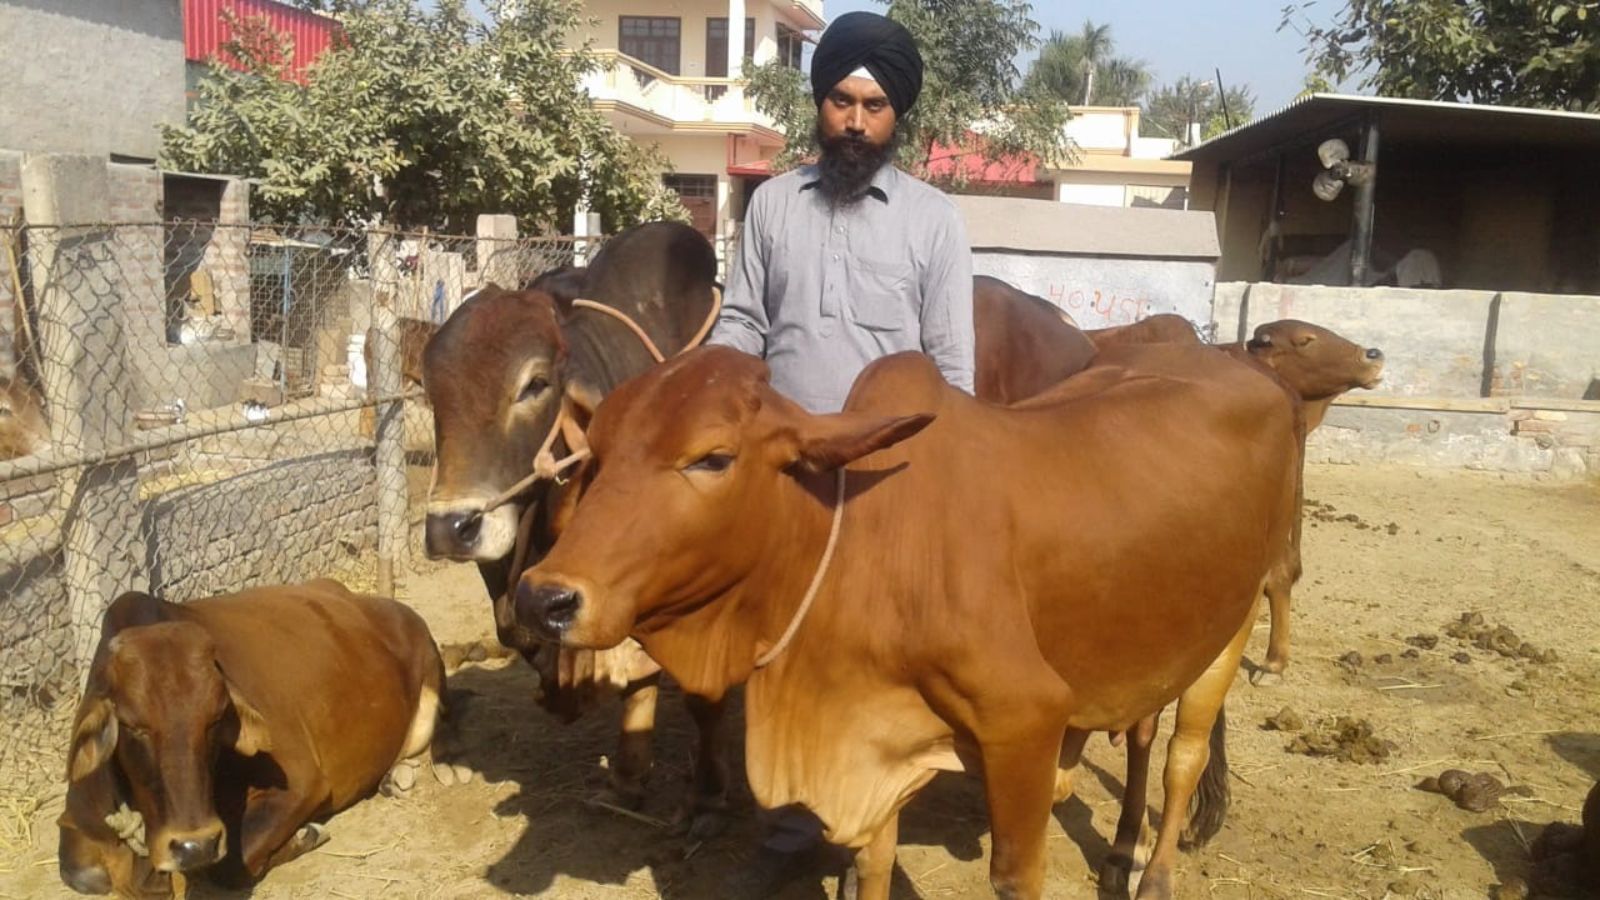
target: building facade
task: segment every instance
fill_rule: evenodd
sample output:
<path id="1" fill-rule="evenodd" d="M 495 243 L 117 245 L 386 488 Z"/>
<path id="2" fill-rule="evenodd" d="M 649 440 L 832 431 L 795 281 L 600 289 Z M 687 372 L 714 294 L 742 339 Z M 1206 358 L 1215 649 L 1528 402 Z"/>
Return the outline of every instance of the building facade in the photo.
<path id="1" fill-rule="evenodd" d="M 770 174 L 770 162 L 783 146 L 784 137 L 771 119 L 758 111 L 738 78 L 746 59 L 760 65 L 777 59 L 799 69 L 808 33 L 824 28 L 823 0 L 588 0 L 585 11 L 593 23 L 568 37 L 573 48 L 588 43 L 605 64 L 584 82 L 594 104 L 620 132 L 640 142 L 658 145 L 674 168 L 666 181 L 681 197 L 697 228 L 713 240 L 732 237 L 751 191 Z M 727 24 L 743 20 L 745 27 L 730 29 Z"/>

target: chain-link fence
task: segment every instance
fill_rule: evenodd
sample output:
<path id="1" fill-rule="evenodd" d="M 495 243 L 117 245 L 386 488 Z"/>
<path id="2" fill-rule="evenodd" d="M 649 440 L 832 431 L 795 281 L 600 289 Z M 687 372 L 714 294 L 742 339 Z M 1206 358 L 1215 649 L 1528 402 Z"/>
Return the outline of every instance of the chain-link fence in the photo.
<path id="1" fill-rule="evenodd" d="M 15 312 L 0 328 L 0 793 L 26 797 L 61 780 L 67 729 L 106 604 L 123 590 L 140 589 L 180 602 L 256 585 L 334 574 L 357 590 L 388 590 L 420 515 L 431 457 L 431 421 L 414 379 L 422 341 L 467 296 L 487 282 L 514 287 L 549 269 L 582 261 L 596 243 L 558 239 L 493 239 L 370 231 L 168 222 L 0 228 L 0 305 Z"/>

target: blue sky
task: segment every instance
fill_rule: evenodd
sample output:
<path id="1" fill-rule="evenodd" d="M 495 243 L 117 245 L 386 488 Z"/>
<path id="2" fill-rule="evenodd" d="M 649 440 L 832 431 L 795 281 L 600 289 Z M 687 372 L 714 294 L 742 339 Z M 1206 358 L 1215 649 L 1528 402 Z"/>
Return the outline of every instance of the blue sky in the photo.
<path id="1" fill-rule="evenodd" d="M 1301 90 L 1306 70 L 1302 55 L 1303 40 L 1292 29 L 1276 32 L 1286 0 L 1214 0 L 1198 3 L 1181 0 L 1033 0 L 1033 17 L 1040 23 L 1042 36 L 1054 29 L 1075 32 L 1087 18 L 1098 24 L 1110 24 L 1118 54 L 1144 59 L 1155 73 L 1157 85 L 1188 74 L 1208 80 L 1219 67 L 1225 85 L 1248 84 L 1256 94 L 1258 116 L 1279 108 Z M 881 11 L 886 7 L 874 0 L 824 0 L 827 19 L 855 10 Z M 1326 17 L 1337 5 L 1321 4 L 1311 11 Z"/>

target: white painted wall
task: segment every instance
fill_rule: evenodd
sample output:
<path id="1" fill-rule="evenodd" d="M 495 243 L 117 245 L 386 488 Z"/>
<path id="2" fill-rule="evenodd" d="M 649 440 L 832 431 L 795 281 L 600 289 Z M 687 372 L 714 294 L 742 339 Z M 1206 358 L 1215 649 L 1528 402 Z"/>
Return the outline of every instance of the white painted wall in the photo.
<path id="1" fill-rule="evenodd" d="M 999 278 L 1027 292 L 1045 298 L 1068 312 L 1081 328 L 1094 329 L 1127 324 L 1161 313 L 1177 313 L 1202 329 L 1210 324 L 1215 267 L 1208 261 L 979 252 L 973 260 L 974 273 Z"/>

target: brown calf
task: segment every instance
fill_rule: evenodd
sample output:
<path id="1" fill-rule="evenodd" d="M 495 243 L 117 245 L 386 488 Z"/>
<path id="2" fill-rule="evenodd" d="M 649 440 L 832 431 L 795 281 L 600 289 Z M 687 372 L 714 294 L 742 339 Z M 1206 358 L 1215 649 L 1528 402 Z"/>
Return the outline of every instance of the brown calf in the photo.
<path id="1" fill-rule="evenodd" d="M 68 801 L 61 823 L 60 867 L 63 881 L 78 890 L 134 891 L 165 874 L 191 872 L 226 860 L 221 876 L 254 879 L 325 841 L 322 826 L 311 824 L 371 794 L 395 764 L 428 751 L 440 709 L 445 673 L 436 647 L 421 617 L 395 601 L 352 594 L 336 581 L 318 580 L 296 585 L 259 588 L 184 604 L 167 603 L 138 592 L 125 593 L 110 606 L 77 715 L 68 757 Z M 120 840 L 108 840 L 105 819 L 125 803 L 141 818 L 148 860 L 134 859 Z"/>
<path id="2" fill-rule="evenodd" d="M 44 404 L 39 394 L 24 382 L 0 377 L 0 461 L 38 453 L 44 449 L 49 439 L 49 429 L 43 412 Z"/>

